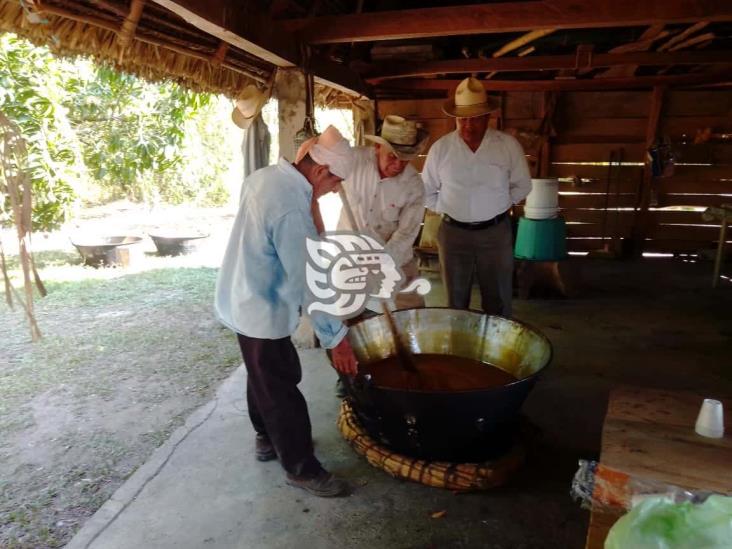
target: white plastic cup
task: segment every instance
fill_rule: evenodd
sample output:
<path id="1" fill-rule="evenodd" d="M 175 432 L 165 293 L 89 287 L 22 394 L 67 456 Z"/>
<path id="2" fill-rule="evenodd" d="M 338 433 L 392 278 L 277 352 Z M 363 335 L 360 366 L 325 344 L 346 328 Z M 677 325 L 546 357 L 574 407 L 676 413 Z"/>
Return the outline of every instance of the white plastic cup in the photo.
<path id="1" fill-rule="evenodd" d="M 712 399 L 704 399 L 695 425 L 695 432 L 702 436 L 710 438 L 722 438 L 724 435 L 724 418 L 723 405 L 720 401 Z"/>

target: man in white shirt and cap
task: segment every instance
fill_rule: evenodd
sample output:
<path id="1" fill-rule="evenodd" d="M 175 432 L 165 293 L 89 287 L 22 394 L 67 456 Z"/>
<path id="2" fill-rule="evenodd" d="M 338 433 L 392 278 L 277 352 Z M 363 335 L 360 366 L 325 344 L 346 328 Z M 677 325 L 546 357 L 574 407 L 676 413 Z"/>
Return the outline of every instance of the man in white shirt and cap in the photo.
<path id="1" fill-rule="evenodd" d="M 379 135 L 364 135 L 365 139 L 372 141 L 375 146 L 354 147 L 354 168 L 350 176 L 342 183 L 358 226 L 352 228 L 344 208 L 341 212 L 337 230 L 353 230 L 374 237 L 384 242 L 386 250 L 401 268 L 405 278 L 402 285 L 406 285 L 418 276 L 417 263 L 413 253 L 413 245 L 424 216 L 424 187 L 420 175 L 410 163 L 424 148 L 429 134 L 415 123 L 397 115 L 386 115 Z M 396 308 L 424 307 L 424 298 L 416 293 L 399 293 L 395 299 Z"/>
<path id="2" fill-rule="evenodd" d="M 346 483 L 327 472 L 314 455 L 307 405 L 297 386 L 301 378 L 300 362 L 290 337 L 296 329 L 306 293 L 306 238 L 319 239 L 310 210 L 314 199 L 336 189 L 339 183 L 350 175 L 353 165 L 353 153 L 349 143 L 331 126 L 307 144 L 307 150 L 294 165 L 282 158 L 276 165 L 257 170 L 247 180 L 216 285 L 215 310 L 220 321 L 236 333 L 247 371 L 247 398 L 249 415 L 256 433 L 256 458 L 261 461 L 278 458 L 287 474 L 287 483 L 302 488 L 315 495 L 326 497 L 341 495 L 347 491 Z M 332 349 L 333 365 L 340 373 L 352 375 L 357 371 L 356 359 L 346 337 L 347 327 L 333 317 L 314 313 L 311 318 L 315 332 L 324 348 Z"/>
<path id="3" fill-rule="evenodd" d="M 442 214 L 443 219 L 437 235 L 442 276 L 446 287 L 449 307 L 469 308 L 474 272 L 477 277 L 484 313 L 510 317 L 512 312 L 513 245 L 509 209 L 525 198 L 531 189 L 530 172 L 522 147 L 514 137 L 488 127 L 490 113 L 498 109 L 498 100 L 488 96 L 480 81 L 471 77 L 462 81 L 456 89 L 454 99 L 444 103 L 443 112 L 456 119 L 456 130 L 442 137 L 433 144 L 428 154 L 422 174 L 425 186 L 426 207 Z"/>

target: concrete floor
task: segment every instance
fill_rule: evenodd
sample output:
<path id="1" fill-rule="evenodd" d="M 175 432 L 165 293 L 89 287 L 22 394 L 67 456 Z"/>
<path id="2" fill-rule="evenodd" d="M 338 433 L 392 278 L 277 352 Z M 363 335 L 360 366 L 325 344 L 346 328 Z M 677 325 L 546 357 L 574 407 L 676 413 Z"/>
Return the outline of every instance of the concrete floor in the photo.
<path id="1" fill-rule="evenodd" d="M 732 284 L 713 292 L 709 287 L 711 263 L 691 264 L 666 260 L 626 263 L 587 259 L 575 262 L 581 271 L 582 293 L 577 299 L 515 301 L 515 316 L 543 330 L 554 343 L 555 359 L 526 402 L 524 412 L 534 429 L 527 465 L 508 486 L 487 493 L 460 495 L 393 479 L 373 468 L 349 449 L 335 427 L 338 402 L 332 392 L 335 376 L 320 349 L 301 351 L 304 374 L 301 387 L 309 403 L 317 454 L 328 468 L 350 480 L 356 489 L 350 497 L 333 500 L 317 499 L 286 485 L 278 463 L 258 463 L 253 459 L 253 434 L 247 418 L 244 395 L 245 372 L 242 367 L 222 385 L 215 400 L 197 411 L 115 494 L 82 528 L 67 548 L 287 548 L 291 547 L 418 548 L 583 548 L 588 515 L 569 498 L 570 483 L 579 458 L 597 457 L 608 389 L 619 383 L 698 391 L 708 397 L 732 395 Z M 439 286 L 427 304 L 443 304 Z M 445 510 L 445 516 L 431 519 L 432 513 Z"/>

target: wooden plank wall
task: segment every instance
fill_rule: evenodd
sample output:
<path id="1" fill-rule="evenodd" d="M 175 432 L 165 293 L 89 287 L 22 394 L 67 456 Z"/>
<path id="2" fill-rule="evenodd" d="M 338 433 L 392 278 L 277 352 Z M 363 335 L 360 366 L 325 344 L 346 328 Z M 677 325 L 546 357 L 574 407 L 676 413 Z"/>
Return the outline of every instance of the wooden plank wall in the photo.
<path id="1" fill-rule="evenodd" d="M 603 238 L 628 239 L 639 216 L 637 210 L 646 158 L 645 141 L 651 95 L 651 91 L 610 91 L 605 92 L 567 92 L 559 95 L 554 120 L 554 134 L 550 140 L 548 175 L 560 178 L 560 206 L 567 221 L 570 250 L 584 251 L 602 248 Z M 732 91 L 668 91 L 665 97 L 658 133 L 671 139 L 676 163 L 672 176 L 652 179 L 651 224 L 643 250 L 663 252 L 687 252 L 716 246 L 719 229 L 717 224 L 702 221 L 700 208 L 732 201 L 732 141 L 714 140 L 704 144 L 693 144 L 697 131 L 709 127 L 715 134 L 732 133 Z M 543 93 L 511 92 L 503 96 L 502 120 L 493 123 L 517 135 L 525 147 L 530 165 L 538 171 L 539 153 L 532 145 L 532 135 L 540 126 L 543 109 Z M 421 121 L 430 132 L 430 143 L 455 128 L 454 121 L 443 114 L 441 108 L 442 100 L 395 100 L 378 102 L 379 117 L 396 114 Z M 622 165 L 613 169 L 608 179 L 610 154 L 622 159 Z M 422 156 L 414 162 L 420 170 L 425 160 Z"/>

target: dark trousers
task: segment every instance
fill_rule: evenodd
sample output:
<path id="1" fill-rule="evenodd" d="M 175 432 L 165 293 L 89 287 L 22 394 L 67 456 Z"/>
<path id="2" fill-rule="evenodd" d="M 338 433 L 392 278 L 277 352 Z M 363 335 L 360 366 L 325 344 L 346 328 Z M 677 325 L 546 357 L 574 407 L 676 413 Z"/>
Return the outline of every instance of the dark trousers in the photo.
<path id="1" fill-rule="evenodd" d="M 481 308 L 485 313 L 511 317 L 512 309 L 513 245 L 510 219 L 507 217 L 496 225 L 477 230 L 471 230 L 455 226 L 443 221 L 440 226 L 437 237 L 442 278 L 446 288 L 449 308 L 469 309 L 472 284 L 476 274 L 481 296 Z"/>
<path id="2" fill-rule="evenodd" d="M 300 477 L 314 477 L 323 469 L 314 454 L 309 416 L 305 399 L 297 387 L 302 375 L 300 362 L 296 350 L 289 337 L 274 340 L 253 338 L 237 334 L 248 377 L 247 382 L 247 397 L 250 420 L 257 433 L 267 436 L 275 448 L 280 462 L 287 473 Z"/>

